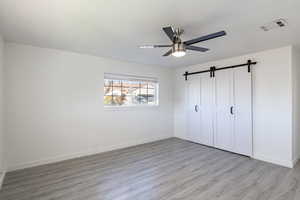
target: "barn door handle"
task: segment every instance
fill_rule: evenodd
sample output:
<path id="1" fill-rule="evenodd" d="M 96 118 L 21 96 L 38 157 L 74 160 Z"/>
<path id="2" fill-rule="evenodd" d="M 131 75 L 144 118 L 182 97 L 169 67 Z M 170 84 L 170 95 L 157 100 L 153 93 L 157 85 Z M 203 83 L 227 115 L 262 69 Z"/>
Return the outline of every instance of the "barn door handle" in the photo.
<path id="1" fill-rule="evenodd" d="M 195 112 L 198 112 L 198 105 L 195 105 L 194 108 Z"/>
<path id="2" fill-rule="evenodd" d="M 230 110 L 231 115 L 235 114 L 233 112 L 233 105 L 232 107 L 231 105 Z"/>

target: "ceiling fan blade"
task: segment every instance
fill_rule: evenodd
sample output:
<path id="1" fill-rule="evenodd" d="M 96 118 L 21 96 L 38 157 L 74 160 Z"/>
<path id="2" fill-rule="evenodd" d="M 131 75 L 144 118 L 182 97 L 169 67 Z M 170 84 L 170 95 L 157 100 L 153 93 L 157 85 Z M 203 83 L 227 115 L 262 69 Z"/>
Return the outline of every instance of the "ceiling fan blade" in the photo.
<path id="1" fill-rule="evenodd" d="M 189 50 L 200 51 L 201 52 L 205 52 L 209 50 L 208 48 L 193 46 L 186 46 L 185 48 Z"/>
<path id="2" fill-rule="evenodd" d="M 225 31 L 221 31 L 219 32 L 213 33 L 208 35 L 197 38 L 190 40 L 184 42 L 184 44 L 189 45 L 195 44 L 196 43 L 201 42 L 212 39 L 226 35 L 226 32 Z"/>
<path id="3" fill-rule="evenodd" d="M 173 42 L 175 33 L 174 32 L 172 27 L 170 26 L 168 27 L 164 27 L 163 30 L 167 35 L 172 42 Z"/>
<path id="4" fill-rule="evenodd" d="M 154 45 L 154 48 L 161 48 L 168 47 L 172 47 L 174 45 Z"/>
<path id="5" fill-rule="evenodd" d="M 172 49 L 171 49 L 162 56 L 168 56 L 172 54 Z"/>
<path id="6" fill-rule="evenodd" d="M 172 45 L 142 45 L 144 46 L 140 46 L 140 48 L 146 48 L 144 49 L 151 48 L 159 48 L 168 47 L 172 47 Z"/>

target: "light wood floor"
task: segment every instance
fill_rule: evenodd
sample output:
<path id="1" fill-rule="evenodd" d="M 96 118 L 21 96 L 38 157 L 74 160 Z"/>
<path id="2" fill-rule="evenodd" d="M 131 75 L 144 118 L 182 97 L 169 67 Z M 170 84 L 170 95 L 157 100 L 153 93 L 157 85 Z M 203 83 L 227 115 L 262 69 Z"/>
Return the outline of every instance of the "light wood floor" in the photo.
<path id="1" fill-rule="evenodd" d="M 174 138 L 105 153 L 38 167 L 7 173 L 0 196 L 0 200 L 128 200 L 236 200 L 300 200 L 300 163 L 293 170 L 251 159 L 245 157 L 196 144 Z"/>

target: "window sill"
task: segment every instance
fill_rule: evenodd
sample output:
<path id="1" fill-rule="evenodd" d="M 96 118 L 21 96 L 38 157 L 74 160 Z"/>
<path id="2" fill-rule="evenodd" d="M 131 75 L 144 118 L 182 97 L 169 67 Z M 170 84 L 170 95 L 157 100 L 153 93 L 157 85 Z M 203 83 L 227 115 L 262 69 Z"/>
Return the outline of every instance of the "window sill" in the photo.
<path id="1" fill-rule="evenodd" d="M 142 105 L 140 106 L 104 106 L 104 111 L 132 111 L 136 110 L 151 109 L 158 109 L 159 107 L 159 105 Z"/>

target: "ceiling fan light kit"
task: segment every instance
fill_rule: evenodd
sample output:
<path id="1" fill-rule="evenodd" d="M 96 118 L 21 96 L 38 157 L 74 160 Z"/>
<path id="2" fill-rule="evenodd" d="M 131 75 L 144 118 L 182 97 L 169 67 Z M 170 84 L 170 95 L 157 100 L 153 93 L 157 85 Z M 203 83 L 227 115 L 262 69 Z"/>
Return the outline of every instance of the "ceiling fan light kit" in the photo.
<path id="1" fill-rule="evenodd" d="M 190 40 L 182 42 L 180 36 L 183 34 L 184 30 L 179 28 L 175 29 L 174 29 L 170 26 L 168 27 L 164 27 L 163 30 L 172 42 L 174 44 L 168 45 L 150 45 L 140 46 L 140 48 L 160 48 L 171 47 L 171 49 L 162 56 L 167 56 L 172 55 L 175 57 L 182 57 L 186 55 L 186 50 L 188 50 L 204 52 L 208 51 L 209 49 L 203 47 L 193 46 L 191 45 L 201 42 L 219 37 L 227 35 L 225 31 L 221 31 L 207 35 Z"/>
<path id="2" fill-rule="evenodd" d="M 186 55 L 186 51 L 185 46 L 183 43 L 177 43 L 173 45 L 172 50 L 172 55 L 175 57 L 182 57 Z"/>

